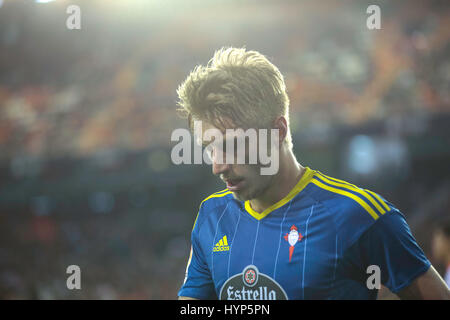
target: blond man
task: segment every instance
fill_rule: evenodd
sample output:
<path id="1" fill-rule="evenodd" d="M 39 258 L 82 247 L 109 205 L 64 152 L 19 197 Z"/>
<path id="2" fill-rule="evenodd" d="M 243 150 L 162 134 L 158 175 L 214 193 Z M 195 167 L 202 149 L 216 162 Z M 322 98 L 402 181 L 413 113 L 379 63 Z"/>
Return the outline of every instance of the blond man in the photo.
<path id="1" fill-rule="evenodd" d="M 225 182 L 226 189 L 213 194 L 202 201 L 191 235 L 191 249 L 184 282 L 178 293 L 179 299 L 219 299 L 242 300 L 295 299 L 376 299 L 381 283 L 402 298 L 421 299 L 449 299 L 449 290 L 415 241 L 402 213 L 379 194 L 344 181 L 330 177 L 299 163 L 294 155 L 289 123 L 289 101 L 283 76 L 276 66 L 260 53 L 242 48 L 223 48 L 215 52 L 214 56 L 206 66 L 197 66 L 178 89 L 180 112 L 187 117 L 191 129 L 196 121 L 202 122 L 201 132 L 194 132 L 210 150 L 213 173 Z M 241 141 L 246 160 L 266 144 L 269 154 L 277 153 L 279 163 L 275 173 L 267 175 L 261 174 L 262 163 L 223 161 L 227 152 L 224 141 Z M 258 130 L 275 130 L 276 135 L 261 143 L 259 134 L 257 144 L 227 133 L 227 129 Z M 204 135 L 207 130 L 221 132 L 223 136 L 213 135 Z"/>

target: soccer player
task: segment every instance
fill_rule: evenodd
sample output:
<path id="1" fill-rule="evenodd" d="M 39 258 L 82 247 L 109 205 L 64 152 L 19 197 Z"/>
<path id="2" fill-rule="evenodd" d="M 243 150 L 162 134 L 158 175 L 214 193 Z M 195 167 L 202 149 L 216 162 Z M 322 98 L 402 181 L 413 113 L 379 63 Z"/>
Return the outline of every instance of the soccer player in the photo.
<path id="1" fill-rule="evenodd" d="M 221 48 L 206 66 L 197 66 L 178 89 L 180 111 L 186 115 L 191 128 L 194 121 L 202 121 L 202 130 L 216 129 L 223 133 L 226 141 L 226 129 L 278 129 L 277 143 L 271 143 L 269 151 L 279 154 L 279 165 L 276 174 L 263 175 L 260 170 L 266 164 L 232 163 L 223 160 L 224 146 L 211 142 L 212 171 L 225 182 L 227 189 L 214 193 L 202 201 L 191 233 L 191 249 L 184 282 L 178 293 L 179 299 L 222 299 L 241 300 L 294 299 L 376 299 L 380 282 L 402 298 L 413 299 L 446 299 L 450 297 L 449 290 L 415 241 L 402 213 L 383 197 L 374 192 L 331 177 L 298 163 L 293 153 L 289 122 L 289 102 L 283 77 L 279 70 L 262 54 L 242 48 Z M 251 146 L 246 145 L 247 158 Z"/>

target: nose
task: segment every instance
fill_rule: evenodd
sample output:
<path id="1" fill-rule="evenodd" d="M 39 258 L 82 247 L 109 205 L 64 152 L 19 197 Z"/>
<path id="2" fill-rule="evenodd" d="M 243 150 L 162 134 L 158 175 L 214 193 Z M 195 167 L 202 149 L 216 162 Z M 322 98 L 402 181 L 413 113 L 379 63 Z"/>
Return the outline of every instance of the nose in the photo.
<path id="1" fill-rule="evenodd" d="M 230 170 L 231 166 L 231 164 L 227 164 L 225 160 L 226 160 L 223 154 L 217 151 L 219 150 L 214 150 L 212 156 L 212 171 L 214 175 L 220 175 Z M 219 161 L 219 156 L 221 159 L 221 161 Z"/>
<path id="2" fill-rule="evenodd" d="M 214 175 L 219 175 L 225 173 L 230 170 L 231 165 L 229 164 L 224 163 L 222 164 L 216 163 L 218 162 L 214 160 L 212 163 L 212 171 Z"/>

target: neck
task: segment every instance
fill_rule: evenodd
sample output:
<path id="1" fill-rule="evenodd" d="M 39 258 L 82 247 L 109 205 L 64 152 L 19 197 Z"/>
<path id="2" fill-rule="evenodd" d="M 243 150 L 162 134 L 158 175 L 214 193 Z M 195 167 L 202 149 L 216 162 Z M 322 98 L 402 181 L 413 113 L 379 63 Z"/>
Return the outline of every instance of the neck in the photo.
<path id="1" fill-rule="evenodd" d="M 260 196 L 250 200 L 250 204 L 253 210 L 261 213 L 262 212 L 288 195 L 304 174 L 305 170 L 297 161 L 291 150 L 283 147 L 280 151 L 280 159 L 279 171 L 274 177 L 270 187 Z"/>

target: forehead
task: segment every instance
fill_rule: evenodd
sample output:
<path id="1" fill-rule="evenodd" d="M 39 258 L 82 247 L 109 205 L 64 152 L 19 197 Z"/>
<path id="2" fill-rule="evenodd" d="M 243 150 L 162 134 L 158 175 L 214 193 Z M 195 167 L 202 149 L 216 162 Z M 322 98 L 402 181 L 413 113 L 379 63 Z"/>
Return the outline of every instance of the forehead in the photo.
<path id="1" fill-rule="evenodd" d="M 231 125 L 228 127 L 223 128 L 219 128 L 209 122 L 203 121 L 199 121 L 194 124 L 194 132 L 195 138 L 199 143 L 203 144 L 207 144 L 213 142 L 214 136 L 220 133 L 223 140 L 233 139 L 238 137 L 243 134 L 241 132 L 246 130 L 237 130 L 242 129 Z M 213 138 L 212 140 L 205 136 L 205 133 L 209 130 L 214 130 L 214 134 L 212 134 Z"/>
<path id="2" fill-rule="evenodd" d="M 224 134 L 225 134 L 226 129 L 229 129 L 227 128 L 219 128 L 212 124 L 212 123 L 204 121 L 201 121 L 201 126 L 202 132 L 200 133 L 204 133 L 205 131 L 213 129 L 218 130 Z"/>

